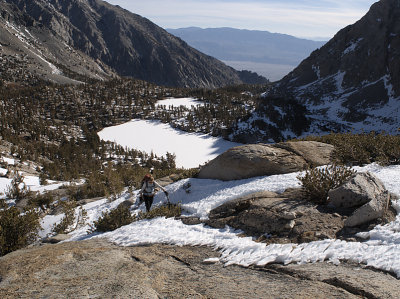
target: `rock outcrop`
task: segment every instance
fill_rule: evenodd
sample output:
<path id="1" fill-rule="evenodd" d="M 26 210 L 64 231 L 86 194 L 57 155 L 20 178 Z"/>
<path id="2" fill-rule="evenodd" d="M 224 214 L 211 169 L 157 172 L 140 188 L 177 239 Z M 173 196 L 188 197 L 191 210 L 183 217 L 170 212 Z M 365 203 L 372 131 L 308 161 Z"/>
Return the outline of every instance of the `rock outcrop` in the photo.
<path id="1" fill-rule="evenodd" d="M 305 105 L 313 123 L 311 130 L 329 132 L 342 130 L 383 131 L 396 133 L 399 121 L 398 102 L 400 94 L 400 54 L 398 50 L 400 46 L 400 4 L 398 0 L 382 0 L 373 4 L 367 14 L 357 22 L 342 29 L 328 42 L 322 47 L 315 51 L 296 68 L 279 82 L 269 94 L 278 95 L 296 99 L 300 103 Z"/>
<path id="2" fill-rule="evenodd" d="M 368 172 L 364 173 L 357 173 L 340 186 L 332 190 L 330 190 L 328 194 L 331 204 L 338 208 L 357 208 L 345 222 L 345 226 L 355 226 L 363 224 L 384 216 L 385 214 L 391 206 L 391 201 L 397 199 L 395 195 L 388 192 L 381 181 L 374 175 Z"/>
<path id="3" fill-rule="evenodd" d="M 260 241 L 271 243 L 300 243 L 330 238 L 331 239 L 338 237 L 344 234 L 350 238 L 355 237 L 342 230 L 347 216 L 339 214 L 327 206 L 318 206 L 306 200 L 304 190 L 300 189 L 288 189 L 284 193 L 278 194 L 266 191 L 253 194 L 230 201 L 210 211 L 209 215 L 209 219 L 206 223 L 213 227 L 222 228 L 226 225 L 242 230 L 247 235 L 255 237 Z"/>
<path id="4" fill-rule="evenodd" d="M 268 265 L 262 268 L 246 268 L 235 266 L 224 267 L 219 261 L 219 253 L 206 247 L 180 247 L 165 245 L 159 245 L 128 247 L 118 247 L 102 239 L 39 246 L 17 251 L 0 258 L 0 298 L 14 298 L 361 298 L 396 298 L 400 291 L 400 285 L 397 279 L 387 273 L 371 270 L 358 265 L 344 263 L 337 266 L 326 263 L 319 263 L 304 265 Z M 211 263 L 204 260 L 215 261 Z"/>
<path id="5" fill-rule="evenodd" d="M 331 163 L 331 156 L 334 149 L 332 145 L 311 141 L 300 141 L 298 142 L 290 142 L 274 144 L 254 144 L 235 147 L 230 149 L 202 167 L 199 173 L 199 178 L 203 178 L 225 180 L 235 180 L 267 175 L 283 174 L 303 170 L 308 166 L 319 166 Z"/>
<path id="6" fill-rule="evenodd" d="M 357 173 L 344 183 L 338 187 L 328 192 L 329 199 L 331 204 L 338 208 L 342 208 L 357 207 L 362 205 L 370 201 L 378 196 L 386 190 L 383 184 L 376 176 L 368 172 L 363 173 Z"/>
<path id="7" fill-rule="evenodd" d="M 210 211 L 209 218 L 205 223 L 216 228 L 222 228 L 227 225 L 234 228 L 242 230 L 246 235 L 254 237 L 261 241 L 269 243 L 300 243 L 326 239 L 341 239 L 353 241 L 358 239 L 357 233 L 372 229 L 378 224 L 385 224 L 395 219 L 397 213 L 389 202 L 395 198 L 386 191 L 359 208 L 351 207 L 336 207 L 331 204 L 327 205 L 316 205 L 308 200 L 305 192 L 300 188 L 291 188 L 280 194 L 267 191 L 252 194 L 229 201 Z"/>
<path id="8" fill-rule="evenodd" d="M 391 200 L 397 200 L 398 198 L 389 192 L 387 191 L 380 194 L 367 203 L 355 210 L 345 222 L 345 226 L 349 226 L 351 227 L 361 225 L 369 222 L 376 219 L 381 218 L 386 214 L 391 207 Z"/>

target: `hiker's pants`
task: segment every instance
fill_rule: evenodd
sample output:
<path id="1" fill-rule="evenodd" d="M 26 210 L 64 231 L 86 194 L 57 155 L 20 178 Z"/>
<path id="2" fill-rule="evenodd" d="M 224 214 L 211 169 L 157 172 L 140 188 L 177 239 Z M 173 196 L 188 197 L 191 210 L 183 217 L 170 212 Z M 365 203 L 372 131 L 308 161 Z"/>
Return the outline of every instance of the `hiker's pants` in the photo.
<path id="1" fill-rule="evenodd" d="M 147 213 L 148 212 L 149 212 L 151 207 L 153 203 L 154 195 L 143 195 L 143 199 L 145 203 Z"/>

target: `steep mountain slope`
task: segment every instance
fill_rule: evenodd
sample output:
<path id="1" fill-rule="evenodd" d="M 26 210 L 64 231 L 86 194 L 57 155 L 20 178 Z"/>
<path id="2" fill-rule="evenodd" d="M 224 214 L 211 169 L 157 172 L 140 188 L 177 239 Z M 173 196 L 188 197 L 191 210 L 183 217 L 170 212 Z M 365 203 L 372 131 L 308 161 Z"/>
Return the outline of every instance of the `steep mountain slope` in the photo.
<path id="1" fill-rule="evenodd" d="M 313 51 L 321 46 L 326 42 L 320 42 L 297 38 L 289 35 L 275 33 L 271 33 L 267 31 L 243 30 L 231 28 L 210 28 L 204 29 L 196 27 L 189 27 L 191 28 L 167 29 L 167 31 L 181 38 L 189 44 L 200 51 L 217 58 L 233 66 L 239 65 L 244 66 L 253 71 L 258 71 L 258 67 L 264 67 L 265 69 L 261 74 L 272 80 L 276 78 L 278 70 L 277 66 L 281 66 L 281 70 L 285 65 L 288 72 L 284 73 L 280 72 L 280 79 L 296 66 Z"/>
<path id="2" fill-rule="evenodd" d="M 400 106 L 400 0 L 382 0 L 372 5 L 370 10 L 361 20 L 341 30 L 324 46 L 320 49 L 315 51 L 294 70 L 279 82 L 269 94 L 274 95 L 283 95 L 287 98 L 293 97 L 300 103 L 305 105 L 312 122 L 310 132 L 349 130 L 361 131 L 382 130 L 394 133 L 399 128 Z"/>
<path id="3" fill-rule="evenodd" d="M 36 23 L 44 30 L 48 30 L 58 41 L 57 45 L 66 45 L 81 52 L 97 62 L 101 62 L 116 71 L 119 75 L 133 77 L 164 85 L 188 87 L 214 87 L 242 82 L 236 71 L 217 60 L 201 53 L 146 19 L 100 0 L 3 0 L 0 5 L 14 4 L 20 11 L 24 18 Z M 40 40 L 44 45 L 44 40 Z"/>
<path id="4" fill-rule="evenodd" d="M 6 83 L 11 82 L 15 82 L 27 84 L 34 84 L 44 79 L 60 83 L 72 83 L 87 77 L 97 79 L 108 79 L 115 75 L 105 64 L 99 61 L 95 61 L 80 51 L 74 49 L 60 39 L 60 36 L 18 9 L 15 5 L 2 1 L 0 4 L 0 69 L 1 79 Z"/>

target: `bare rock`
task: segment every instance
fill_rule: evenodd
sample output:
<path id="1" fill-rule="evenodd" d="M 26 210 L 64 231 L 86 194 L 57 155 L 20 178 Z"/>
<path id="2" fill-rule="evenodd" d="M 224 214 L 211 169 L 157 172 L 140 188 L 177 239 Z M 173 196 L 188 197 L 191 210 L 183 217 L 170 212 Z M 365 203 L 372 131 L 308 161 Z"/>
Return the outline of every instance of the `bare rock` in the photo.
<path id="1" fill-rule="evenodd" d="M 310 141 L 281 143 L 272 145 L 266 144 L 254 144 L 235 147 L 230 149 L 213 160 L 200 169 L 198 178 L 203 178 L 225 180 L 234 180 L 266 175 L 284 174 L 305 169 L 309 165 L 318 166 L 330 163 L 330 157 L 334 147 L 323 143 Z"/>
<path id="2" fill-rule="evenodd" d="M 208 263 L 203 261 L 218 261 L 221 254 L 206 247 L 196 247 L 159 245 L 128 247 L 119 247 L 100 238 L 85 241 L 64 243 L 30 248 L 14 252 L 0 258 L 0 298 L 189 298 L 360 298 L 360 296 L 370 298 L 396 298 L 400 290 L 400 285 L 397 279 L 381 271 L 375 271 L 350 265 L 342 264 L 337 266 L 326 263 L 319 263 L 303 265 L 268 265 L 262 268 L 246 268 L 233 265 L 226 267 L 221 263 Z"/>
<path id="3" fill-rule="evenodd" d="M 335 265 L 327 263 L 318 263 L 316 264 L 305 264 L 301 265 L 295 264 L 290 264 L 286 266 L 278 265 L 272 265 L 271 268 L 273 268 L 280 272 L 284 272 L 291 276 L 298 275 L 296 276 L 302 279 L 324 282 L 330 285 L 342 288 L 362 298 L 395 298 L 399 296 L 395 294 L 397 293 L 400 285 L 398 279 L 397 279 L 388 273 L 372 270 L 363 265 L 348 263 L 342 263 L 339 265 Z"/>
<path id="4" fill-rule="evenodd" d="M 354 212 L 351 216 L 347 218 L 345 222 L 345 226 L 357 226 L 371 221 L 375 219 L 383 217 L 385 213 L 390 207 L 390 202 L 392 198 L 391 194 L 388 192 L 384 192 L 379 195 L 375 197 L 370 201 L 354 211 Z"/>
<path id="5" fill-rule="evenodd" d="M 280 194 L 269 192 L 261 192 L 253 194 L 227 202 L 220 206 L 210 211 L 209 218 L 206 223 L 213 227 L 221 228 L 227 225 L 241 230 L 247 235 L 259 238 L 265 235 L 272 235 L 269 239 L 262 240 L 269 243 L 296 242 L 306 242 L 329 238 L 334 238 L 340 234 L 344 226 L 344 221 L 347 217 L 337 213 L 328 206 L 317 206 L 305 199 L 305 195 L 303 190 L 299 188 L 291 188 Z"/>
<path id="6" fill-rule="evenodd" d="M 258 199 L 263 198 L 273 198 L 277 197 L 277 194 L 273 192 L 266 191 L 260 192 L 255 193 L 229 201 L 214 209 L 209 213 L 209 219 L 223 218 L 239 212 L 247 209 L 250 207 L 251 203 Z"/>
<path id="7" fill-rule="evenodd" d="M 312 141 L 301 141 L 299 142 L 289 142 L 279 143 L 275 146 L 280 147 L 296 154 L 304 158 L 309 165 L 313 167 L 317 166 L 326 165 L 331 162 L 332 154 L 334 147 L 333 145 Z"/>
<path id="8" fill-rule="evenodd" d="M 345 222 L 345 227 L 361 226 L 377 219 L 381 219 L 383 223 L 394 218 L 391 203 L 391 200 L 395 199 L 394 195 L 387 191 L 382 182 L 374 175 L 368 172 L 364 173 L 358 173 L 354 175 L 346 182 L 337 188 L 329 191 L 328 195 L 332 205 L 338 208 L 353 209 L 352 213 L 348 217 Z"/>
<path id="9" fill-rule="evenodd" d="M 337 188 L 330 190 L 328 194 L 331 204 L 339 208 L 344 208 L 355 207 L 360 206 L 367 203 L 376 198 L 386 190 L 383 184 L 376 176 L 368 172 L 363 173 L 357 173 L 351 177 L 352 178 Z"/>
<path id="10" fill-rule="evenodd" d="M 42 242 L 45 243 L 55 244 L 60 242 L 65 241 L 71 238 L 71 236 L 66 234 L 57 234 L 57 235 L 43 239 Z"/>

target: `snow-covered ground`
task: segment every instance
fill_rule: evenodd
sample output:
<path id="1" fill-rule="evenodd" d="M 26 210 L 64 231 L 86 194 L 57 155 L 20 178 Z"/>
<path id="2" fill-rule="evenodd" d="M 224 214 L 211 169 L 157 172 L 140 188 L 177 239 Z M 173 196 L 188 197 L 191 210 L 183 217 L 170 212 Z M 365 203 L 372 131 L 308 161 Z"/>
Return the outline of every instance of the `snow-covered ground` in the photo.
<path id="1" fill-rule="evenodd" d="M 103 140 L 115 142 L 125 147 L 132 148 L 150 153 L 151 152 L 159 156 L 165 155 L 167 152 L 176 154 L 176 163 L 177 167 L 192 168 L 203 164 L 229 149 L 240 144 L 227 141 L 221 138 L 216 138 L 206 134 L 193 133 L 189 133 L 172 128 L 169 124 L 165 124 L 158 121 L 138 120 L 133 120 L 124 124 L 106 128 L 98 133 L 99 137 Z"/>
<path id="2" fill-rule="evenodd" d="M 342 260 L 347 260 L 368 265 L 380 269 L 390 271 L 400 276 L 400 215 L 393 222 L 383 226 L 378 226 L 371 231 L 361 234 L 368 242 L 349 242 L 331 239 L 301 244 L 278 244 L 268 245 L 256 242 L 250 237 L 238 237 L 240 232 L 230 228 L 215 229 L 202 224 L 189 226 L 185 225 L 179 220 L 160 218 L 139 221 L 122 227 L 114 231 L 100 234 L 87 234 L 91 224 L 105 212 L 115 208 L 123 201 L 131 197 L 136 197 L 138 192 L 136 189 L 133 194 L 125 193 L 111 203 L 105 198 L 83 206 L 87 213 L 86 223 L 71 233 L 71 240 L 80 240 L 99 237 L 104 237 L 121 246 L 130 246 L 143 244 L 162 243 L 178 245 L 207 245 L 221 252 L 220 261 L 226 265 L 235 264 L 246 266 L 251 265 L 264 265 L 270 263 L 305 263 L 328 260 L 333 263 L 338 263 Z M 229 200 L 255 192 L 267 190 L 280 193 L 289 187 L 299 186 L 298 173 L 292 173 L 283 175 L 267 176 L 227 182 L 216 180 L 187 179 L 179 181 L 166 187 L 172 203 L 181 203 L 184 210 L 184 216 L 196 216 L 205 219 L 210 210 Z M 135 147 L 146 151 L 150 139 L 160 142 L 157 146 L 169 151 L 177 153 L 177 158 L 186 161 L 195 160 L 197 165 L 201 163 L 193 151 L 209 137 L 195 134 L 178 133 L 166 125 L 155 122 L 134 121 L 116 128 L 109 136 L 114 138 L 120 135 L 122 140 L 130 140 Z M 354 168 L 359 172 L 370 171 L 380 178 L 388 190 L 400 196 L 400 186 L 398 182 L 400 174 L 400 166 L 381 167 L 375 163 L 367 166 Z M 51 234 L 52 227 L 62 219 L 62 215 L 53 216 L 49 215 L 42 220 L 41 238 Z M 182 135 L 193 135 L 193 140 L 183 152 L 178 151 L 188 139 L 172 142 L 170 138 L 173 134 Z M 166 200 L 162 191 L 154 198 L 154 205 L 160 205 Z M 32 188 L 40 188 L 36 179 L 26 178 Z M 152 134 L 139 136 L 134 134 L 150 132 L 156 127 Z M 400 202 L 395 202 L 395 208 L 400 213 Z M 136 138 L 129 139 L 126 135 L 135 135 Z M 143 204 L 138 211 L 145 209 Z M 219 152 L 215 149 L 215 155 Z"/>
<path id="3" fill-rule="evenodd" d="M 180 107 L 178 106 L 183 106 L 190 109 L 193 106 L 198 106 L 198 105 L 202 106 L 205 104 L 201 101 L 193 98 L 166 98 L 168 99 L 161 100 L 156 103 L 156 105 L 164 105 L 168 108 L 169 106 Z"/>
<path id="4" fill-rule="evenodd" d="M 244 266 L 253 265 L 263 265 L 274 262 L 281 263 L 307 263 L 327 260 L 333 263 L 338 263 L 342 260 L 347 260 L 368 265 L 380 269 L 390 271 L 400 276 L 400 216 L 393 222 L 384 226 L 378 226 L 371 231 L 361 234 L 369 241 L 363 242 L 349 242 L 338 240 L 326 240 L 300 244 L 278 244 L 268 245 L 256 242 L 250 237 L 238 237 L 239 231 L 227 227 L 223 229 L 215 229 L 202 224 L 189 226 L 185 225 L 179 220 L 160 218 L 135 222 L 108 233 L 87 235 L 89 224 L 99 218 L 102 212 L 115 208 L 120 203 L 132 195 L 125 193 L 119 199 L 110 203 L 105 199 L 83 206 L 87 213 L 87 225 L 81 227 L 71 233 L 71 240 L 80 240 L 99 237 L 104 237 L 121 246 L 129 246 L 145 244 L 161 243 L 177 245 L 205 245 L 219 250 L 221 254 L 220 261 L 226 265 L 235 264 Z M 299 173 L 260 177 L 250 179 L 226 182 L 215 180 L 187 179 L 177 182 L 166 187 L 172 202 L 181 203 L 186 216 L 198 216 L 205 219 L 209 211 L 215 207 L 231 199 L 254 192 L 265 190 L 280 192 L 289 187 L 299 186 L 299 181 L 295 178 Z M 400 195 L 400 186 L 397 181 L 400 174 L 400 166 L 381 167 L 375 164 L 357 168 L 358 172 L 369 171 L 377 175 L 391 192 Z M 58 216 L 47 216 L 42 223 L 44 230 L 41 234 L 43 236 L 50 232 L 53 225 L 62 218 Z M 159 205 L 166 201 L 163 192 L 156 195 L 154 204 Z M 191 187 L 187 193 L 183 187 L 189 183 Z M 400 203 L 395 203 L 396 208 L 400 213 Z M 134 191 L 132 196 L 136 197 L 138 191 Z M 143 205 L 140 210 L 145 210 Z"/>

